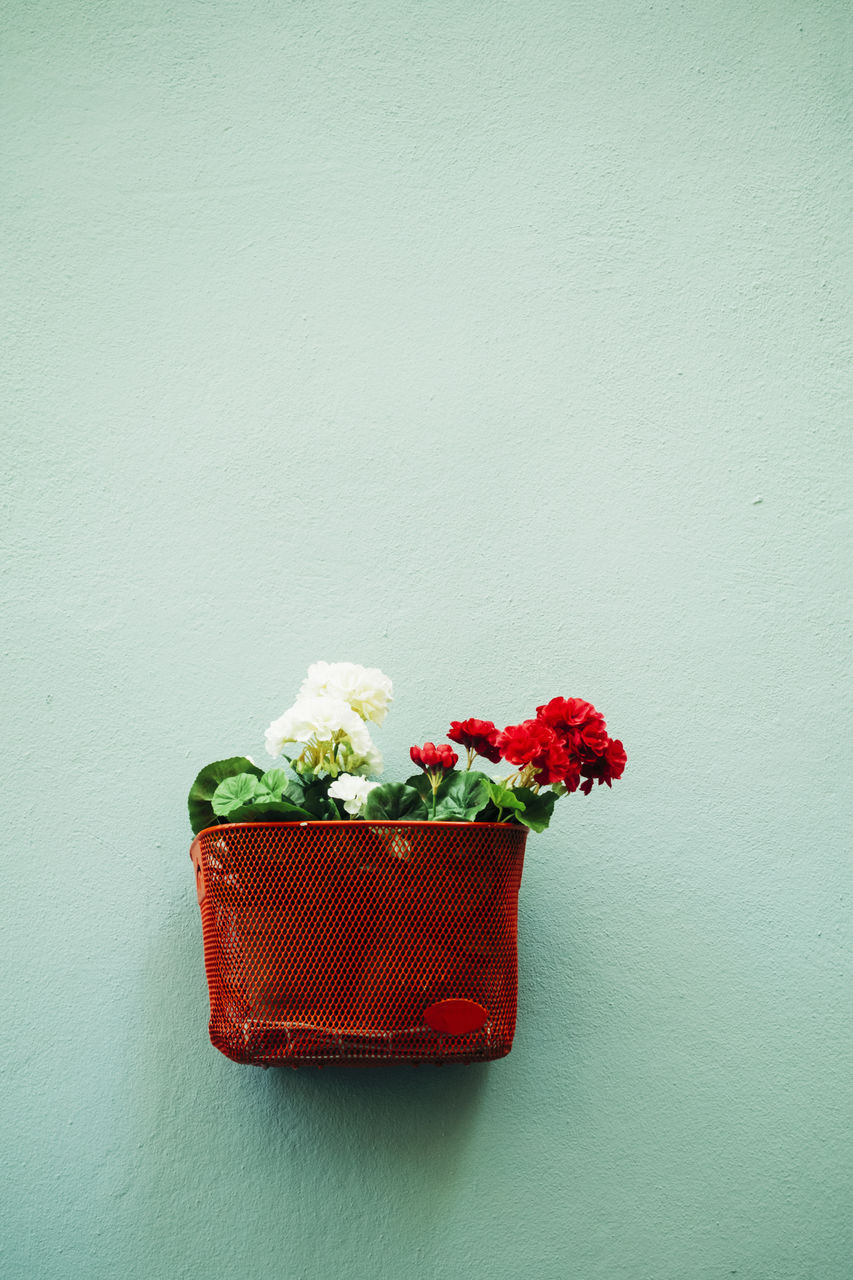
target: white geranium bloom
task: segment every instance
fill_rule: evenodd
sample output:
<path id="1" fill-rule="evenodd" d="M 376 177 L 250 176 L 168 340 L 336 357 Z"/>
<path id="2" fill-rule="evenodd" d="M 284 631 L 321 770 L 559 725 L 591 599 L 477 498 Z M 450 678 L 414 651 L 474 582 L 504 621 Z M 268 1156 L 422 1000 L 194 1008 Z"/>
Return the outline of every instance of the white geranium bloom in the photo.
<path id="1" fill-rule="evenodd" d="M 326 696 L 300 696 L 295 704 L 269 726 L 265 735 L 266 751 L 273 757 L 279 756 L 285 744 L 291 742 L 306 744 L 347 740 L 355 752 L 366 755 L 374 748 L 363 720 L 343 699 Z"/>
<path id="2" fill-rule="evenodd" d="M 382 756 L 371 741 L 369 747 L 366 751 L 357 751 L 343 747 L 339 754 L 339 762 L 348 774 L 369 775 L 382 773 L 384 768 Z"/>
<path id="3" fill-rule="evenodd" d="M 312 696 L 329 696 L 343 700 L 364 719 L 379 724 L 383 722 L 393 695 L 392 681 L 378 669 L 345 662 L 338 663 L 318 662 L 311 665 L 300 690 L 299 697 Z"/>
<path id="4" fill-rule="evenodd" d="M 361 812 L 369 792 L 380 784 L 376 782 L 369 781 L 365 778 L 353 776 L 349 774 L 342 774 L 330 785 L 328 794 L 332 797 L 343 801 L 345 811 L 352 816 L 356 816 Z"/>

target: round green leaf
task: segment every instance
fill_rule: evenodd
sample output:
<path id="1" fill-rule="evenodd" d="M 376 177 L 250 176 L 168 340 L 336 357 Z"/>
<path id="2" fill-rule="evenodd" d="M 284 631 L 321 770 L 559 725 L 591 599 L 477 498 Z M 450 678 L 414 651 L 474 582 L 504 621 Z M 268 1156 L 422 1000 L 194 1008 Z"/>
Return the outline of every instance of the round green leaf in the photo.
<path id="1" fill-rule="evenodd" d="M 440 821 L 473 821 L 477 815 L 489 803 L 489 792 L 486 778 L 481 774 L 473 772 L 451 773 L 443 782 L 438 795 L 434 818 Z"/>
<path id="2" fill-rule="evenodd" d="M 259 785 L 262 790 L 279 799 L 289 784 L 288 774 L 282 768 L 273 768 L 262 775 L 259 781 Z"/>
<path id="3" fill-rule="evenodd" d="M 213 810 L 211 800 L 218 786 L 225 778 L 243 773 L 251 773 L 260 779 L 262 771 L 245 757 L 235 757 L 210 763 L 200 771 L 190 790 L 188 798 L 188 808 L 191 825 L 194 834 L 214 824 L 216 815 Z"/>
<path id="4" fill-rule="evenodd" d="M 487 783 L 489 795 L 494 805 L 500 810 L 523 811 L 525 807 L 524 802 L 513 789 L 505 787 L 502 783 L 490 779 Z"/>
<path id="5" fill-rule="evenodd" d="M 388 783 L 369 791 L 363 810 L 364 818 L 372 820 L 422 820 L 428 817 L 424 801 L 414 788 L 404 783 Z"/>
<path id="6" fill-rule="evenodd" d="M 226 817 L 235 809 L 254 799 L 260 791 L 260 783 L 257 777 L 248 773 L 243 773 L 224 779 L 215 790 L 212 800 L 212 806 L 214 813 L 218 816 Z M 269 793 L 261 792 L 264 797 Z"/>
<path id="7" fill-rule="evenodd" d="M 517 813 L 518 821 L 527 826 L 535 832 L 541 832 L 548 827 L 556 801 L 558 797 L 553 791 L 535 792 L 529 788 L 517 788 L 517 794 L 523 801 L 524 809 Z"/>
<path id="8" fill-rule="evenodd" d="M 247 823 L 265 821 L 281 821 L 291 822 L 312 820 L 312 815 L 300 808 L 289 804 L 287 802 L 268 799 L 258 799 L 251 803 L 240 805 L 231 810 L 227 816 L 228 823 Z"/>

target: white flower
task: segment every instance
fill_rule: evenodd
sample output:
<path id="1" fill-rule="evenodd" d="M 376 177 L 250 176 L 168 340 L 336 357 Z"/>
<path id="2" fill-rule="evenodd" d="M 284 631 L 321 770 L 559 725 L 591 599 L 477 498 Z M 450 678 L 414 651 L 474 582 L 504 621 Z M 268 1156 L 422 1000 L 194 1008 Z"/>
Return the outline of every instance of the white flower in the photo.
<path id="1" fill-rule="evenodd" d="M 341 774 L 329 787 L 329 796 L 343 801 L 345 811 L 352 816 L 357 816 L 363 807 L 369 792 L 380 784 L 376 782 L 372 782 L 362 777 L 358 777 L 347 774 Z"/>
<path id="2" fill-rule="evenodd" d="M 341 767 L 349 774 L 369 775 L 382 773 L 384 768 L 382 756 L 371 741 L 368 751 L 364 752 L 350 749 L 345 746 L 339 750 L 338 761 Z"/>
<path id="3" fill-rule="evenodd" d="M 300 696 L 295 704 L 269 725 L 265 735 L 266 749 L 271 756 L 278 757 L 287 742 L 305 743 L 347 740 L 356 753 L 366 756 L 375 749 L 362 718 L 342 699 L 326 696 Z"/>
<path id="4" fill-rule="evenodd" d="M 299 697 L 324 695 L 343 700 L 364 719 L 379 724 L 383 722 L 393 695 L 392 681 L 378 669 L 345 662 L 338 663 L 318 662 L 311 665 L 299 693 Z"/>

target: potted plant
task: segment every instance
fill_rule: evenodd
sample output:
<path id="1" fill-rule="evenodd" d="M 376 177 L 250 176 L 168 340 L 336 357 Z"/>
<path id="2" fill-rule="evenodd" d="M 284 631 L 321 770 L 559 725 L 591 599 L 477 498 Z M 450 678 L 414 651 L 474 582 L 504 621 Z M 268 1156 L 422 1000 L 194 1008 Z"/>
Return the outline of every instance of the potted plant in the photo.
<path id="1" fill-rule="evenodd" d="M 245 755 L 218 761 L 200 770 L 188 799 L 211 1006 L 210 1035 L 213 1044 L 234 1061 L 264 1065 L 348 1065 L 491 1060 L 510 1052 L 515 1027 L 517 984 L 517 900 L 527 833 L 546 829 L 559 797 L 619 779 L 627 761 L 621 742 L 610 738 L 602 715 L 583 699 L 557 697 L 538 707 L 534 716 L 500 731 L 493 722 L 474 718 L 451 722 L 446 744 L 413 746 L 409 756 L 418 770 L 404 781 L 379 782 L 383 764 L 367 726 L 382 724 L 392 698 L 392 683 L 382 672 L 350 663 L 312 664 L 294 704 L 266 730 L 266 750 L 276 763 L 266 771 Z"/>

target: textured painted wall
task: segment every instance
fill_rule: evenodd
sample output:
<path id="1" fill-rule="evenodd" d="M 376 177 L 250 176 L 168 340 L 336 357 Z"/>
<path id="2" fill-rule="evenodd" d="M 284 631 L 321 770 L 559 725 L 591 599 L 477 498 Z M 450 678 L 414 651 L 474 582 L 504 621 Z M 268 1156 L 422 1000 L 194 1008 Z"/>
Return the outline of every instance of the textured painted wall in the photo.
<path id="1" fill-rule="evenodd" d="M 849 424 L 850 7 L 842 0 L 687 3 L 335 3 L 19 0 L 2 6 L 2 205 L 9 249 L 4 299 L 6 718 L 4 954 L 2 1275 L 9 1280 L 533 1277 L 537 1280 L 848 1280 L 853 1271 L 849 782 L 842 763 L 851 740 L 848 652 Z M 389 761 L 466 713 L 512 721 L 555 692 L 592 697 L 627 744 L 630 769 L 616 790 L 565 802 L 550 833 L 531 840 L 521 899 L 521 1023 L 511 1058 L 484 1069 L 278 1074 L 233 1066 L 206 1043 L 206 994 L 183 800 L 197 766 L 238 749 L 261 753 L 263 727 L 286 706 L 308 662 L 318 657 L 378 664 L 396 679 L 397 702 L 378 738 Z"/>

